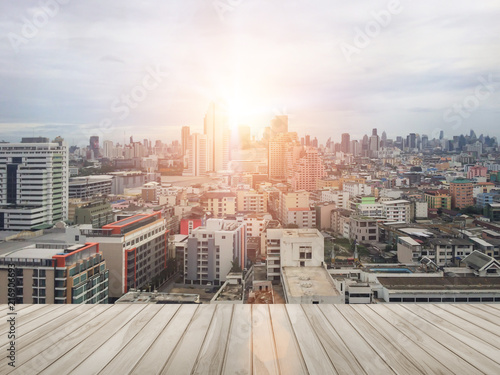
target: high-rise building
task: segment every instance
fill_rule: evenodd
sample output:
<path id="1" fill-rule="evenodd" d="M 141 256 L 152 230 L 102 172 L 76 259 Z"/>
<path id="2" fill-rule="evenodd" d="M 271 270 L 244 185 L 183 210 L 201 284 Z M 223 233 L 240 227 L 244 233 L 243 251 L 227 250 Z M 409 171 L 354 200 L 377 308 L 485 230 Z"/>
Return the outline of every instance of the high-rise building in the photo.
<path id="1" fill-rule="evenodd" d="M 382 147 L 387 147 L 387 135 L 385 131 L 384 130 L 381 137 L 381 141 Z"/>
<path id="2" fill-rule="evenodd" d="M 232 267 L 232 262 L 238 261 L 238 264 L 242 269 L 246 267 L 247 254 L 247 242 L 246 225 L 235 220 L 213 219 L 208 219 L 205 226 L 194 228 L 185 243 L 184 252 L 184 284 L 191 284 L 206 285 L 210 282 L 214 285 L 221 285 L 226 281 L 226 277 Z"/>
<path id="3" fill-rule="evenodd" d="M 468 207 L 474 205 L 473 198 L 473 184 L 470 180 L 459 178 L 450 182 L 450 189 L 451 201 L 452 209 L 460 209 Z"/>
<path id="4" fill-rule="evenodd" d="M 351 153 L 355 156 L 360 156 L 361 154 L 361 149 L 362 145 L 356 140 L 352 140 L 354 141 L 351 141 Z"/>
<path id="5" fill-rule="evenodd" d="M 369 156 L 374 157 L 379 150 L 379 145 L 380 141 L 379 140 L 379 136 L 375 134 L 374 134 L 370 137 L 369 142 Z M 376 129 L 374 129 L 374 133 L 376 133 Z"/>
<path id="6" fill-rule="evenodd" d="M 188 137 L 186 153 L 185 158 L 186 158 L 185 169 L 183 172 L 183 175 L 190 176 L 200 176 L 206 174 L 208 170 L 207 149 L 207 136 L 202 134 L 194 133 Z"/>
<path id="7" fill-rule="evenodd" d="M 210 104 L 204 120 L 204 133 L 207 137 L 207 152 L 208 170 L 215 172 L 228 169 L 229 157 L 229 148 L 230 134 L 228 126 L 228 117 L 221 103 L 210 102 Z"/>
<path id="8" fill-rule="evenodd" d="M 307 147 L 311 146 L 310 135 L 306 135 L 305 138 L 305 146 Z"/>
<path id="9" fill-rule="evenodd" d="M 82 229 L 81 233 L 99 243 L 99 248 L 106 260 L 109 271 L 109 297 L 114 299 L 120 297 L 132 288 L 140 288 L 145 287 L 166 268 L 168 255 L 168 245 L 166 223 L 160 212 L 155 212 L 151 214 L 138 214 L 104 226 L 100 229 Z"/>
<path id="10" fill-rule="evenodd" d="M 77 244 L 73 245 L 52 243 L 37 243 L 10 252 L 0 258 L 0 285 L 7 285 L 8 275 L 14 265 L 18 282 L 16 289 L 16 304 L 89 304 L 108 303 L 108 271 L 103 255 L 99 250 L 99 243 L 93 243 Z M 7 288 L 0 288 L 0 304 L 6 304 L 8 300 Z"/>
<path id="11" fill-rule="evenodd" d="M 271 125 L 270 129 L 271 133 L 271 138 L 275 137 L 276 136 L 281 133 L 287 133 L 288 131 L 288 116 L 286 115 L 276 115 L 271 121 Z"/>
<path id="12" fill-rule="evenodd" d="M 96 159 L 100 157 L 99 148 L 99 136 L 91 136 L 90 139 L 90 149 L 92 156 L 92 158 Z"/>
<path id="13" fill-rule="evenodd" d="M 68 219 L 68 153 L 66 145 L 62 142 L 58 143 L 49 142 L 49 138 L 23 138 L 22 143 L 8 143 L 0 144 L 0 230 L 25 230 L 40 229 Z"/>
<path id="14" fill-rule="evenodd" d="M 103 140 L 103 147 L 104 157 L 109 159 L 113 159 L 114 157 L 114 151 L 113 142 L 109 140 L 105 140 L 104 142 Z"/>
<path id="15" fill-rule="evenodd" d="M 373 128 L 372 131 L 372 136 L 377 136 L 377 128 Z"/>
<path id="16" fill-rule="evenodd" d="M 341 137 L 341 151 L 344 153 L 350 153 L 350 134 L 348 133 L 343 133 Z"/>
<path id="17" fill-rule="evenodd" d="M 414 133 L 410 133 L 407 137 L 407 145 L 408 149 L 412 150 L 417 148 L 417 135 Z"/>
<path id="18" fill-rule="evenodd" d="M 190 137 L 190 127 L 188 126 L 183 126 L 181 130 L 181 139 L 182 155 L 184 156 L 187 154 L 189 137 Z"/>
<path id="19" fill-rule="evenodd" d="M 270 180 L 279 181 L 285 181 L 287 177 L 287 152 L 291 142 L 296 141 L 297 137 L 296 133 L 280 133 L 275 137 L 271 139 L 269 143 L 268 156 L 268 175 Z"/>
<path id="20" fill-rule="evenodd" d="M 424 134 L 423 136 L 422 134 L 421 141 L 421 149 L 425 150 L 426 149 L 429 147 L 429 143 L 428 136 Z"/>
<path id="21" fill-rule="evenodd" d="M 292 189 L 296 191 L 301 190 L 312 191 L 316 190 L 317 181 L 326 176 L 326 173 L 322 159 L 319 157 L 317 148 L 307 148 L 304 155 L 294 166 L 292 178 Z"/>

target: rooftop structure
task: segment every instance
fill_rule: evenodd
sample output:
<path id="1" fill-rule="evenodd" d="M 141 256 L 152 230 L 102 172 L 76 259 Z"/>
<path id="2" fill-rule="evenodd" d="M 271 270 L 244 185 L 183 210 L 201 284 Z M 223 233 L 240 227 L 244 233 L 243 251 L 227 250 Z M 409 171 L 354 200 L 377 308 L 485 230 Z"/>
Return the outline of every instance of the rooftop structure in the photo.
<path id="1" fill-rule="evenodd" d="M 200 294 L 171 293 L 145 292 L 139 291 L 130 291 L 117 300 L 114 304 L 196 304 L 200 303 Z"/>
<path id="2" fill-rule="evenodd" d="M 286 303 L 344 303 L 344 296 L 337 289 L 330 275 L 324 267 L 319 266 L 317 267 L 282 267 L 282 282 L 285 294 Z"/>

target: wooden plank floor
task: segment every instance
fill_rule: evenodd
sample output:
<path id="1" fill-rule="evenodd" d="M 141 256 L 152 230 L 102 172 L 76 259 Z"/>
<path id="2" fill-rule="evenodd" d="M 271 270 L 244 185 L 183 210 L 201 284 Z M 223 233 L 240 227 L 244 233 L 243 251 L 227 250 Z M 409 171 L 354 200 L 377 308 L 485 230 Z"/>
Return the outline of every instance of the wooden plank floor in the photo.
<path id="1" fill-rule="evenodd" d="M 500 374 L 500 310 L 497 305 L 400 304 L 360 305 L 123 305 L 41 305 L 17 307 L 16 368 L 9 367 L 6 356 L 0 357 L 0 374 L 26 374 L 283 374 Z M 7 351 L 6 322 L 1 321 L 2 333 L 0 340 L 0 350 Z M 7 317 L 5 305 L 0 305 L 0 311 Z"/>

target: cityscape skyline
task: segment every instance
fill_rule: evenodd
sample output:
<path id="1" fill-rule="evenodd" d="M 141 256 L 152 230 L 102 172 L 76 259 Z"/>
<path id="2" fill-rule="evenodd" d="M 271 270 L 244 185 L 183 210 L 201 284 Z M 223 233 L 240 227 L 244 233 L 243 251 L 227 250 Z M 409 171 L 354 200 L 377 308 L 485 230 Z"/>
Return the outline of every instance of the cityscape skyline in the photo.
<path id="1" fill-rule="evenodd" d="M 161 134 L 161 139 L 176 140 L 182 126 L 201 129 L 208 102 L 218 97 L 225 99 L 236 124 L 248 125 L 257 136 L 275 115 L 289 114 L 291 132 L 306 127 L 312 136 L 340 133 L 348 127 L 353 138 L 361 138 L 369 128 L 384 128 L 390 137 L 403 125 L 431 138 L 442 130 L 451 137 L 471 128 L 493 137 L 498 118 L 498 50 L 494 48 L 498 33 L 497 18 L 500 8 L 495 2 L 485 2 L 480 6 L 467 2 L 454 2 L 452 7 L 426 2 L 413 3 L 376 1 L 364 6 L 345 4 L 290 2 L 238 2 L 217 9 L 218 2 L 191 2 L 187 4 L 164 4 L 149 8 L 127 1 L 120 12 L 111 12 L 110 5 L 62 3 L 50 11 L 37 4 L 29 9 L 23 4 L 2 4 L 0 9 L 5 18 L 0 21 L 0 33 L 6 37 L 0 47 L 0 57 L 4 63 L 0 81 L 10 92 L 0 102 L 2 139 L 13 142 L 24 136 L 40 135 L 52 138 L 71 129 L 70 143 L 82 145 L 92 134 L 119 142 L 123 134 L 151 138 L 153 134 Z M 259 30 L 252 27 L 254 19 L 259 19 Z"/>

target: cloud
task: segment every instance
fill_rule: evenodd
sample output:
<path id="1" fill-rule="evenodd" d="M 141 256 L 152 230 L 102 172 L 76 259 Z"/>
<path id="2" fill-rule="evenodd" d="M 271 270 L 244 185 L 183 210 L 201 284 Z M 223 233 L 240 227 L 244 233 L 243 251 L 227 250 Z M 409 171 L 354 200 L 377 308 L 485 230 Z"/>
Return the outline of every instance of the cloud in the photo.
<path id="1" fill-rule="evenodd" d="M 269 124 L 274 108 L 286 107 L 295 115 L 290 127 L 302 133 L 307 129 L 318 137 L 330 132 L 334 139 L 338 136 L 334 129 L 349 127 L 353 133 L 364 134 L 376 125 L 391 135 L 400 135 L 402 123 L 410 123 L 425 133 L 437 127 L 443 128 L 442 111 L 469 94 L 477 84 L 477 76 L 499 72 L 500 4 L 496 1 L 471 2 L 455 1 L 452 6 L 434 1 L 401 2 L 402 11 L 348 63 L 342 53 L 338 43 L 353 43 L 357 29 L 363 30 L 373 17 L 388 8 L 386 0 L 367 3 L 321 0 L 313 2 L 294 0 L 246 0 L 232 5 L 221 20 L 211 1 L 197 0 L 179 2 L 137 1 L 123 0 L 118 8 L 115 3 L 92 0 L 84 2 L 70 1 L 15 53 L 7 37 L 11 32 L 21 36 L 25 18 L 30 20 L 38 6 L 38 2 L 1 2 L 0 10 L 0 85 L 4 89 L 0 98 L 0 129 L 2 136 L 17 137 L 12 124 L 38 124 L 27 129 L 53 134 L 70 130 L 75 142 L 86 143 L 89 129 L 98 128 L 101 120 L 110 114 L 112 102 L 141 83 L 146 67 L 161 62 L 172 74 L 133 111 L 128 118 L 115 124 L 116 141 L 123 139 L 123 130 L 141 139 L 158 137 L 167 142 L 179 138 L 179 126 L 190 125 L 197 131 L 202 131 L 204 113 L 210 100 L 222 92 L 238 93 L 255 107 L 243 117 L 245 122 L 258 130 Z M 478 131 L 495 135 L 499 107 L 499 89 L 473 113 L 470 119 Z"/>

